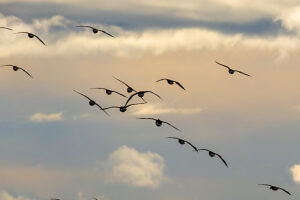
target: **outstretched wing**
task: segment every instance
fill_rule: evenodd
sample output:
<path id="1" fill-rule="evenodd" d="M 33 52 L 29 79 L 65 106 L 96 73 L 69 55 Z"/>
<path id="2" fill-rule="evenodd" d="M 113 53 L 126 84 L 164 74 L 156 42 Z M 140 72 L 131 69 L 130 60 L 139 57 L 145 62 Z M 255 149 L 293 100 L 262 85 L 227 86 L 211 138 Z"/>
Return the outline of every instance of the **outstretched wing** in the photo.
<path id="1" fill-rule="evenodd" d="M 0 67 L 10 66 L 13 67 L 15 65 L 8 64 L 6 65 L 1 65 Z"/>
<path id="2" fill-rule="evenodd" d="M 158 119 L 152 118 L 136 118 L 139 119 L 147 119 L 156 121 Z"/>
<path id="3" fill-rule="evenodd" d="M 183 139 L 176 137 L 166 137 L 168 138 L 181 140 Z"/>
<path id="4" fill-rule="evenodd" d="M 107 110 L 104 110 L 97 102 L 96 104 L 106 115 L 111 116 L 105 111 Z"/>
<path id="5" fill-rule="evenodd" d="M 228 168 L 228 165 L 224 159 L 223 159 L 221 155 L 217 154 L 216 154 L 223 162 Z"/>
<path id="6" fill-rule="evenodd" d="M 24 69 L 19 67 L 19 69 L 20 69 L 24 72 L 29 76 L 32 78 L 33 78 L 31 74 Z"/>
<path id="7" fill-rule="evenodd" d="M 87 28 L 96 29 L 94 27 L 85 25 L 79 25 L 75 27 L 80 27 Z"/>
<path id="8" fill-rule="evenodd" d="M 114 78 L 120 82 L 128 87 L 128 88 L 132 88 L 132 87 L 128 85 L 128 84 L 113 76 L 113 78 Z M 135 92 L 137 91 L 133 89 L 134 93 Z"/>
<path id="9" fill-rule="evenodd" d="M 48 46 L 36 35 L 34 35 L 40 42 L 46 46 Z"/>
<path id="10" fill-rule="evenodd" d="M 252 76 L 241 71 L 237 70 L 234 71 L 242 74 L 243 74 L 247 76 L 252 77 Z"/>
<path id="11" fill-rule="evenodd" d="M 18 32 L 14 34 L 26 33 L 24 34 L 29 34 L 29 32 Z"/>
<path id="12" fill-rule="evenodd" d="M 159 95 L 151 91 L 142 91 L 145 93 L 151 93 L 158 97 L 158 98 L 162 99 Z"/>
<path id="13" fill-rule="evenodd" d="M 105 34 L 111 36 L 109 37 L 114 37 L 114 36 L 110 34 L 103 30 L 98 30 Z"/>
<path id="14" fill-rule="evenodd" d="M 138 92 L 137 92 L 133 94 L 127 99 L 127 100 L 125 104 L 126 107 L 128 103 L 136 94 L 137 96 Z"/>
<path id="15" fill-rule="evenodd" d="M 227 68 L 228 69 L 232 69 L 230 68 L 226 65 L 220 63 L 216 61 L 215 60 L 216 63 L 222 66 Z"/>
<path id="16" fill-rule="evenodd" d="M 205 149 L 197 149 L 197 151 L 203 150 L 204 151 L 208 151 L 209 152 L 211 150 Z"/>
<path id="17" fill-rule="evenodd" d="M 181 132 L 181 130 L 176 127 L 168 122 L 162 121 L 162 122 L 167 124 L 177 130 Z"/>
<path id="18" fill-rule="evenodd" d="M 286 190 L 282 188 L 278 187 L 280 189 L 286 193 L 290 195 L 292 194 Z"/>
<path id="19" fill-rule="evenodd" d="M 75 90 L 72 90 L 75 92 L 85 97 L 91 101 L 94 101 L 91 99 L 87 96 Z"/>
<path id="20" fill-rule="evenodd" d="M 162 79 L 160 79 L 155 82 L 159 82 L 165 80 L 169 80 L 164 78 Z"/>
<path id="21" fill-rule="evenodd" d="M 89 88 L 91 89 L 95 89 L 104 90 L 108 90 L 105 88 Z"/>
<path id="22" fill-rule="evenodd" d="M 0 27 L 0 29 L 5 29 L 13 31 L 13 29 L 6 27 Z"/>
<path id="23" fill-rule="evenodd" d="M 126 96 L 125 95 L 120 93 L 116 91 L 111 91 L 117 94 L 126 98 L 128 97 Z"/>
<path id="24" fill-rule="evenodd" d="M 135 106 L 133 105 L 139 105 L 144 104 L 146 103 L 136 103 L 134 104 L 130 104 L 125 107 Z"/>
<path id="25" fill-rule="evenodd" d="M 180 82 L 175 81 L 176 84 L 184 90 L 186 89 L 179 83 Z"/>
<path id="26" fill-rule="evenodd" d="M 118 106 L 111 106 L 109 107 L 103 108 L 103 110 L 105 110 L 113 108 L 121 108 Z"/>
<path id="27" fill-rule="evenodd" d="M 260 185 L 272 187 L 274 185 L 266 184 L 257 184 Z"/>
<path id="28" fill-rule="evenodd" d="M 191 143 L 187 141 L 184 142 L 188 143 L 197 153 L 198 151 L 198 149 Z"/>

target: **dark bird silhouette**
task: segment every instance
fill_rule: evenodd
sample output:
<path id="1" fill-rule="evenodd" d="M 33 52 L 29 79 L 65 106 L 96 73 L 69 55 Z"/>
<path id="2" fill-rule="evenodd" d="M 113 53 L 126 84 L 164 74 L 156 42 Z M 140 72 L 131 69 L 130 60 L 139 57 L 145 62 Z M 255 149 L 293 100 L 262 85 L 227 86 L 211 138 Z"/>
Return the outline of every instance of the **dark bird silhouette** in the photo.
<path id="1" fill-rule="evenodd" d="M 72 90 L 75 92 L 81 95 L 89 100 L 89 105 L 92 106 L 96 105 L 97 106 L 105 113 L 109 116 L 110 116 L 100 105 L 93 100 L 87 96 L 81 93 L 76 91 L 77 90 Z"/>
<path id="2" fill-rule="evenodd" d="M 290 195 L 291 195 L 291 193 L 284 189 L 280 187 L 275 186 L 268 184 L 257 184 L 259 185 L 268 186 L 269 188 L 270 189 L 274 191 L 281 190 Z"/>
<path id="3" fill-rule="evenodd" d="M 168 122 L 160 120 L 161 119 L 149 118 L 138 118 L 136 119 L 141 119 L 154 120 L 157 127 L 163 126 L 162 125 L 163 123 L 167 124 L 175 129 L 179 131 L 182 131 L 176 127 Z"/>
<path id="4" fill-rule="evenodd" d="M 162 99 L 159 95 L 151 91 L 141 91 L 137 92 L 131 95 L 127 100 L 125 104 L 125 107 L 134 96 L 138 95 L 138 97 L 143 98 L 145 93 L 151 93 L 158 97 L 160 99 Z"/>
<path id="5" fill-rule="evenodd" d="M 207 149 L 198 149 L 199 152 L 201 150 L 208 151 L 209 156 L 211 157 L 215 157 L 216 155 L 222 160 L 224 164 L 228 167 L 227 163 L 226 162 L 222 157 L 222 156 L 214 152 Z"/>
<path id="6" fill-rule="evenodd" d="M 12 69 L 15 71 L 18 71 L 20 69 L 24 72 L 29 76 L 32 78 L 33 78 L 31 74 L 24 69 L 20 67 L 13 65 L 7 64 L 9 65 L 4 65 L 0 66 L 1 67 L 9 66 L 13 68 Z"/>
<path id="7" fill-rule="evenodd" d="M 138 92 L 126 83 L 117 78 L 113 76 L 113 78 L 114 78 L 118 81 L 125 85 L 127 88 L 127 93 Z"/>
<path id="8" fill-rule="evenodd" d="M 0 27 L 0 29 L 4 29 L 13 31 L 13 29 L 6 27 Z"/>
<path id="9" fill-rule="evenodd" d="M 28 32 L 18 32 L 15 34 L 27 34 L 29 38 L 34 38 L 34 37 L 38 39 L 40 42 L 46 46 L 46 44 L 36 35 L 32 33 Z"/>
<path id="10" fill-rule="evenodd" d="M 115 93 L 126 98 L 128 98 L 126 96 L 116 91 L 105 88 L 91 88 L 89 89 L 94 89 L 105 90 L 105 91 L 107 95 L 112 95 L 110 94 Z"/>
<path id="11" fill-rule="evenodd" d="M 127 87 L 127 93 L 138 92 L 130 86 L 128 84 L 121 80 L 113 76 L 114 80 L 115 79 Z M 147 103 L 143 98 L 141 99 L 145 102 L 143 103 Z"/>
<path id="12" fill-rule="evenodd" d="M 115 37 L 114 36 L 110 34 L 103 30 L 95 28 L 91 26 L 84 25 L 80 25 L 75 27 L 88 28 L 92 29 L 93 33 L 96 34 L 100 31 L 101 32 L 111 37 Z"/>
<path id="13" fill-rule="evenodd" d="M 121 112 L 126 112 L 128 107 L 136 105 L 146 104 L 144 103 L 137 103 L 135 104 L 131 104 L 124 106 L 111 106 L 106 108 L 102 108 L 105 110 L 114 108 L 118 108 L 120 111 Z"/>
<path id="14" fill-rule="evenodd" d="M 186 89 L 178 82 L 173 80 L 167 79 L 159 79 L 161 80 L 157 80 L 156 82 L 160 82 L 161 81 L 166 80 L 168 84 L 173 85 L 175 83 L 184 90 Z"/>
<path id="15" fill-rule="evenodd" d="M 179 144 L 184 145 L 186 143 L 190 145 L 194 150 L 198 152 L 198 150 L 194 145 L 187 141 L 177 137 L 166 137 L 168 138 L 177 139 L 179 143 Z"/>
<path id="16" fill-rule="evenodd" d="M 230 74 L 234 74 L 236 72 L 243 74 L 250 77 L 252 76 L 241 71 L 232 69 L 226 65 L 220 63 L 216 61 L 216 63 L 222 66 L 227 68 L 229 73 Z"/>

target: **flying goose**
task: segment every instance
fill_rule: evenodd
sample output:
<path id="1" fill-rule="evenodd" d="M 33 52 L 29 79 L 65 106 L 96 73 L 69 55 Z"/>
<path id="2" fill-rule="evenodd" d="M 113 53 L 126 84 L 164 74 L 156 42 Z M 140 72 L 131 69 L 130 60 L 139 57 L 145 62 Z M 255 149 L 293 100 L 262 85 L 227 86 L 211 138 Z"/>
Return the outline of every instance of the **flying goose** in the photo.
<path id="1" fill-rule="evenodd" d="M 257 184 L 259 185 L 268 186 L 269 188 L 270 189 L 274 191 L 281 190 L 290 195 L 291 195 L 291 193 L 284 189 L 283 188 L 268 184 Z"/>
<path id="2" fill-rule="evenodd" d="M 91 26 L 84 25 L 80 25 L 75 27 L 89 28 L 92 29 L 93 33 L 95 34 L 99 32 L 99 31 L 111 37 L 115 37 L 114 36 L 110 34 L 103 30 L 95 28 Z"/>
<path id="3" fill-rule="evenodd" d="M 141 119 L 154 120 L 157 127 L 163 126 L 162 125 L 163 123 L 167 124 L 175 129 L 179 131 L 182 131 L 168 122 L 160 120 L 161 119 L 149 118 L 138 118 L 136 119 Z"/>
<path id="4" fill-rule="evenodd" d="M 252 76 L 241 71 L 232 69 L 226 65 L 220 63 L 216 61 L 216 63 L 222 66 L 227 68 L 229 73 L 230 74 L 234 74 L 236 72 L 243 74 L 250 77 Z"/>
<path id="5" fill-rule="evenodd" d="M 177 139 L 179 143 L 179 144 L 184 145 L 186 143 L 190 145 L 194 150 L 198 152 L 198 150 L 194 145 L 187 141 L 177 137 L 166 137 L 168 138 Z"/>
<path id="6" fill-rule="evenodd" d="M 15 34 L 27 34 L 29 38 L 34 38 L 34 37 L 38 39 L 40 42 L 46 46 L 46 44 L 36 35 L 32 33 L 28 32 L 18 32 Z"/>
<path id="7" fill-rule="evenodd" d="M 207 149 L 198 149 L 198 151 L 202 150 L 207 151 L 210 157 L 215 157 L 216 155 L 222 160 L 224 164 L 228 167 L 227 163 L 226 162 L 222 157 L 222 156 L 214 152 Z"/>
<path id="8" fill-rule="evenodd" d="M 173 85 L 175 83 L 184 90 L 186 89 L 177 81 L 176 81 L 169 79 L 164 78 L 159 80 L 155 81 L 158 82 L 165 80 L 166 80 L 168 84 Z"/>
<path id="9" fill-rule="evenodd" d="M 97 106 L 104 112 L 109 116 L 110 116 L 102 107 L 93 100 L 87 96 L 81 93 L 76 91 L 77 90 L 72 90 L 75 92 L 81 95 L 89 100 L 89 105 L 92 106 L 96 105 Z"/>
<path id="10" fill-rule="evenodd" d="M 33 78 L 31 74 L 24 69 L 20 67 L 14 65 L 8 64 L 6 65 L 4 65 L 0 66 L 1 67 L 9 66 L 13 68 L 12 69 L 15 71 L 18 71 L 20 69 L 24 72 L 30 77 Z"/>

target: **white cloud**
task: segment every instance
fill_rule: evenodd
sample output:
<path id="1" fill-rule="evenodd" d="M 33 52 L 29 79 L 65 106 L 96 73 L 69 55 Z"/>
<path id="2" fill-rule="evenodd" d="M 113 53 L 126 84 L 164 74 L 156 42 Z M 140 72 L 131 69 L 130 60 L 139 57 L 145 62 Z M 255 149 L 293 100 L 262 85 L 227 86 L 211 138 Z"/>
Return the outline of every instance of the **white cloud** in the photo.
<path id="1" fill-rule="evenodd" d="M 300 165 L 294 165 L 290 170 L 293 176 L 293 180 L 296 182 L 300 183 Z"/>
<path id="2" fill-rule="evenodd" d="M 39 123 L 40 122 L 47 122 L 58 121 L 63 120 L 63 112 L 58 112 L 60 113 L 43 114 L 45 113 L 37 113 L 33 114 L 30 118 L 30 121 Z"/>
<path id="3" fill-rule="evenodd" d="M 230 21 L 241 22 L 255 20 L 272 16 L 276 16 L 283 10 L 292 8 L 300 4 L 298 0 L 266 0 L 262 1 L 244 0 L 243 1 L 237 0 L 188 0 L 183 4 L 181 0 L 138 0 L 140 1 L 132 0 L 116 0 L 112 1 L 100 0 L 88 0 L 84 1 L 76 0 L 68 1 L 70 0 L 0 0 L 0 3 L 23 2 L 32 2 L 30 3 L 47 2 L 75 6 L 79 6 L 82 8 L 103 10 L 110 11 L 119 11 L 131 13 L 156 14 L 160 14 L 178 17 L 188 18 L 201 20 L 224 21 Z"/>
<path id="4" fill-rule="evenodd" d="M 27 24 L 17 17 L 11 16 L 4 16 L 0 14 L 0 23 L 18 30 L 26 30 L 34 32 L 41 30 L 40 36 L 47 44 L 46 48 L 36 40 L 32 41 L 17 36 L 8 32 L 0 38 L 0 57 L 22 56 L 39 57 L 43 56 L 47 57 L 52 56 L 68 56 L 85 55 L 96 56 L 100 53 L 108 53 L 116 56 L 129 57 L 138 56 L 145 53 L 151 53 L 157 55 L 171 52 L 201 50 L 206 49 L 213 50 L 222 49 L 227 50 L 241 46 L 251 49 L 276 50 L 278 57 L 285 58 L 293 51 L 300 49 L 300 40 L 298 36 L 282 35 L 267 38 L 258 36 L 252 37 L 240 34 L 234 34 L 230 35 L 211 30 L 200 28 L 188 28 L 170 29 L 146 30 L 141 33 L 123 30 L 119 27 L 113 27 L 105 26 L 106 30 L 117 36 L 112 38 L 106 36 L 94 38 L 90 30 L 75 32 L 70 32 L 66 31 L 65 34 L 52 35 L 46 34 L 48 28 L 53 25 L 65 26 L 67 24 L 72 22 L 60 16 L 55 16 L 48 19 L 34 19 L 32 24 Z"/>
<path id="5" fill-rule="evenodd" d="M 77 114 L 72 116 L 73 121 L 74 120 L 78 120 L 83 119 L 95 117 L 91 114 L 89 113 L 84 113 L 82 114 Z"/>
<path id="6" fill-rule="evenodd" d="M 189 115 L 196 114 L 202 111 L 202 109 L 200 108 L 169 108 L 159 104 L 146 104 L 139 108 L 137 108 L 131 113 L 134 115 L 145 115 L 164 114 L 176 114 Z"/>
<path id="7" fill-rule="evenodd" d="M 294 7 L 296 8 L 289 9 L 285 11 L 280 15 L 276 18 L 276 20 L 280 20 L 282 21 L 282 25 L 289 30 L 300 31 L 300 6 L 298 7 Z"/>
<path id="8" fill-rule="evenodd" d="M 50 27 L 55 26 L 64 26 L 70 22 L 64 18 L 64 17 L 60 15 L 57 15 L 50 18 L 40 19 L 34 19 L 32 23 L 34 28 L 42 30 L 45 32 L 47 32 Z"/>
<path id="9" fill-rule="evenodd" d="M 163 181 L 167 180 L 164 174 L 165 163 L 163 157 L 158 154 L 150 152 L 142 153 L 138 152 L 136 149 L 125 146 L 122 146 L 117 150 L 110 155 L 108 163 L 111 168 L 111 177 L 114 182 L 119 182 L 128 184 L 132 186 L 139 187 L 147 187 L 156 188 L 160 186 Z"/>
<path id="10" fill-rule="evenodd" d="M 14 196 L 3 190 L 0 190 L 0 199 L 3 200 L 34 200 L 29 198 L 28 198 L 21 196 L 14 197 Z"/>

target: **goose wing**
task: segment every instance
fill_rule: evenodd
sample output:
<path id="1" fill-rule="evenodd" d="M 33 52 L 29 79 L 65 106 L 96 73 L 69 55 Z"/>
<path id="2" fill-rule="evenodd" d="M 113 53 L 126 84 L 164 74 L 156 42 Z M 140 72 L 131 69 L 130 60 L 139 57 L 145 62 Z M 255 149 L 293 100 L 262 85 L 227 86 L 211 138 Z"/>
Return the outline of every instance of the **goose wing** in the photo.
<path id="1" fill-rule="evenodd" d="M 20 69 L 24 72 L 29 76 L 32 78 L 33 78 L 31 74 L 27 71 L 24 69 L 19 67 L 19 69 Z"/>
<path id="2" fill-rule="evenodd" d="M 181 130 L 176 127 L 168 122 L 164 121 L 162 121 L 162 122 L 167 124 L 177 130 L 181 132 Z"/>
<path id="3" fill-rule="evenodd" d="M 220 63 L 216 61 L 215 60 L 216 63 L 222 66 L 227 68 L 228 69 L 232 69 L 230 68 L 226 65 Z"/>

